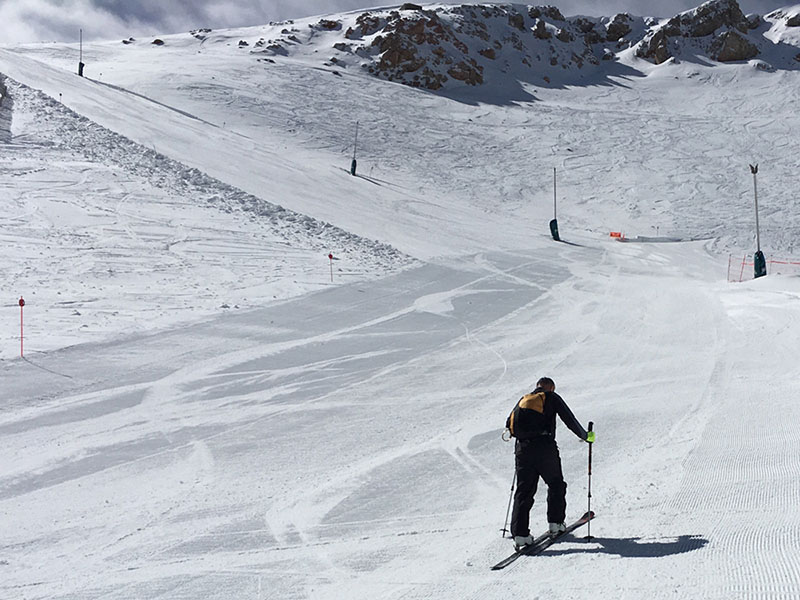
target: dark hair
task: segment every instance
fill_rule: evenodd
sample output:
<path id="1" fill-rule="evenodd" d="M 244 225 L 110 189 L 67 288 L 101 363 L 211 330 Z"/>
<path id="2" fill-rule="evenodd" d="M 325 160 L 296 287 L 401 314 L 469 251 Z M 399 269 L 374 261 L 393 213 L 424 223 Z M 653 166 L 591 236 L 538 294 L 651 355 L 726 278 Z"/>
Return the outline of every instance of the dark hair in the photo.
<path id="1" fill-rule="evenodd" d="M 543 377 L 539 379 L 537 383 L 537 387 L 550 386 L 555 386 L 554 382 L 551 378 L 547 377 Z"/>

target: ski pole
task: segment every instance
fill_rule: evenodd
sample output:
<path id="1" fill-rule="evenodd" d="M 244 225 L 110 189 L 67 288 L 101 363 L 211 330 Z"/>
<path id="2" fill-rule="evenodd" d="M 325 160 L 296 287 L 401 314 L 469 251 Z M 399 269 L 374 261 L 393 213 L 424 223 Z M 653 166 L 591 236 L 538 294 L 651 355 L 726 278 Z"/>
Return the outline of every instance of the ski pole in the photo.
<path id="1" fill-rule="evenodd" d="M 508 523 L 509 514 L 511 506 L 516 479 L 516 468 L 512 479 L 511 488 L 507 510 L 503 530 L 502 528 L 503 538 L 508 531 L 507 527 Z"/>
<path id="2" fill-rule="evenodd" d="M 588 462 L 588 503 L 587 512 L 591 513 L 591 500 L 592 496 L 591 491 L 592 462 L 592 451 L 593 443 L 589 443 Z M 585 539 L 589 542 L 592 538 L 591 533 L 591 519 L 587 524 L 587 535 Z M 593 422 L 589 422 L 588 427 L 589 432 L 593 432 Z"/>

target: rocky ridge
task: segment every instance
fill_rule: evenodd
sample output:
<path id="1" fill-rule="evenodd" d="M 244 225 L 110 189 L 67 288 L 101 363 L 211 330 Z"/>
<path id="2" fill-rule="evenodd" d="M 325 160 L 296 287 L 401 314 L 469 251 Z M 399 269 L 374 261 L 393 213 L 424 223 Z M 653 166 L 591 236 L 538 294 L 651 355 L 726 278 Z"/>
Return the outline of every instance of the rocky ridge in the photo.
<path id="1" fill-rule="evenodd" d="M 414 4 L 404 4 L 398 8 L 363 12 L 350 19 L 323 19 L 308 25 L 312 33 L 339 32 L 338 38 L 331 46 L 335 54 L 328 59 L 327 66 L 356 67 L 381 78 L 435 91 L 455 82 L 474 87 L 486 83 L 488 72 L 495 71 L 506 74 L 521 70 L 542 71 L 545 81 L 549 80 L 548 69 L 583 69 L 614 57 L 616 52 L 631 46 L 644 31 L 644 20 L 627 14 L 619 14 L 610 18 L 577 17 L 567 20 L 556 7 L 511 4 L 439 6 L 427 8 Z M 282 30 L 283 39 L 266 41 L 260 51 L 272 56 L 289 56 L 301 40 L 302 28 L 294 26 Z"/>
<path id="2" fill-rule="evenodd" d="M 321 62 L 335 73 L 357 70 L 387 80 L 433 91 L 500 84 L 506 80 L 531 82 L 539 85 L 576 83 L 593 75 L 613 72 L 610 66 L 624 61 L 629 73 L 646 67 L 635 62 L 643 60 L 655 65 L 669 61 L 707 59 L 723 63 L 752 60 L 780 45 L 782 58 L 776 68 L 800 68 L 800 6 L 773 12 L 764 17 L 744 14 L 735 0 L 712 0 L 666 20 L 621 13 L 610 17 L 565 17 L 557 7 L 514 4 L 456 5 L 422 5 L 407 3 L 395 8 L 379 9 L 295 22 L 271 23 L 270 32 L 278 37 L 262 36 L 255 40 L 241 39 L 237 46 L 268 62 L 305 53 L 326 53 Z M 210 29 L 191 32 L 202 41 L 208 37 Z"/>
<path id="3" fill-rule="evenodd" d="M 751 33 L 761 25 L 761 18 L 757 15 L 746 17 L 735 0 L 715 0 L 706 3 L 697 8 L 680 14 L 650 30 L 636 50 L 637 56 L 651 60 L 657 64 L 681 55 L 688 45 L 719 62 L 726 62 L 748 60 L 759 55 L 759 40 Z"/>

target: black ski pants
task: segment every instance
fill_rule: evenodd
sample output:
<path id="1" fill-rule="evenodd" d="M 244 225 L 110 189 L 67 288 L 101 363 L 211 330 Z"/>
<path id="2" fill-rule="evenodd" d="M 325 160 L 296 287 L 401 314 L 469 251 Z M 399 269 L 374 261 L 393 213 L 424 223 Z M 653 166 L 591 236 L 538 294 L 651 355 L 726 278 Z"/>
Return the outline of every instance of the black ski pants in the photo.
<path id="1" fill-rule="evenodd" d="M 512 536 L 530 536 L 529 524 L 530 512 L 532 508 L 540 476 L 548 486 L 547 503 L 547 514 L 548 522 L 561 523 L 565 521 L 566 507 L 566 484 L 563 477 L 559 451 L 555 439 L 549 436 L 542 436 L 528 440 L 520 440 L 516 441 L 515 456 L 517 486 L 514 495 L 511 529 Z"/>

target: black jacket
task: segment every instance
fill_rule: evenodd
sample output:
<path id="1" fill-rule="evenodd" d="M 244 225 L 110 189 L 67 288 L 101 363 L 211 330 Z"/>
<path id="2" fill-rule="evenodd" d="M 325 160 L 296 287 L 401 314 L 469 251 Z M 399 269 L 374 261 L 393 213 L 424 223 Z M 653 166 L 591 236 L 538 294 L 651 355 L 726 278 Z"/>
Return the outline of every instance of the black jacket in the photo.
<path id="1" fill-rule="evenodd" d="M 587 432 L 578 421 L 565 402 L 557 393 L 536 388 L 533 392 L 522 397 L 512 411 L 507 420 L 506 426 L 514 437 L 520 440 L 532 439 L 543 436 L 555 438 L 556 426 L 556 415 L 558 415 L 565 425 L 582 440 L 586 440 Z"/>

